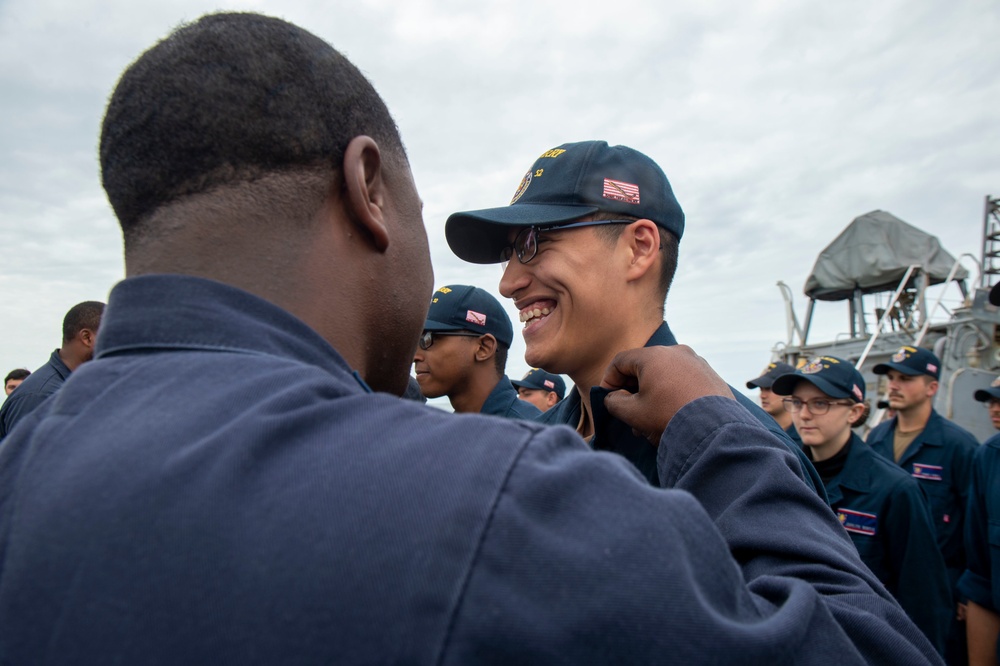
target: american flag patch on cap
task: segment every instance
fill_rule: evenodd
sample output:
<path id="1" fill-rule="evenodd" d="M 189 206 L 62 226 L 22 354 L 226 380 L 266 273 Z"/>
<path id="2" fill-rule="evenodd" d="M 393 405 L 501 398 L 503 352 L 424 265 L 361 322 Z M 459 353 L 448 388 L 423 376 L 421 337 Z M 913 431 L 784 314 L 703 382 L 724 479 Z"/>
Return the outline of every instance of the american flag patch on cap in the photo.
<path id="1" fill-rule="evenodd" d="M 467 310 L 466 321 L 470 323 L 482 326 L 486 325 L 487 318 L 485 314 L 479 313 L 471 310 Z"/>
<path id="2" fill-rule="evenodd" d="M 632 204 L 640 204 L 640 199 L 639 187 L 637 185 L 611 179 L 605 178 L 603 184 L 603 197 L 614 200 Z"/>
<path id="3" fill-rule="evenodd" d="M 547 388 L 554 389 L 555 385 L 553 381 L 549 380 L 544 380 L 543 383 Z"/>

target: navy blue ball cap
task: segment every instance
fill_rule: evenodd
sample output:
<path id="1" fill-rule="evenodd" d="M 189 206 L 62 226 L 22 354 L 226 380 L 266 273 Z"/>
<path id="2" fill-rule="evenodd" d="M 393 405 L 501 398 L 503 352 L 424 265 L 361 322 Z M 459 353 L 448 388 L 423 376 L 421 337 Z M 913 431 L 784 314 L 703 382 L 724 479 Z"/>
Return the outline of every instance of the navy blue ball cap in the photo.
<path id="1" fill-rule="evenodd" d="M 887 374 L 892 369 L 909 376 L 928 375 L 936 379 L 940 379 L 940 361 L 936 355 L 924 348 L 908 346 L 903 346 L 892 355 L 890 362 L 878 364 L 873 367 L 873 373 L 882 375 Z"/>
<path id="2" fill-rule="evenodd" d="M 453 213 L 445 224 L 446 239 L 453 252 L 460 258 L 471 263 L 487 264 L 501 262 L 501 251 L 510 244 L 509 236 L 512 229 L 528 226 L 550 226 L 574 221 L 599 211 L 650 220 L 680 239 L 684 229 L 684 214 L 662 169 L 649 157 L 627 146 L 609 146 L 604 140 L 563 144 L 542 154 L 523 177 L 509 206 Z"/>
<path id="3" fill-rule="evenodd" d="M 469 331 L 481 334 L 492 334 L 503 347 L 509 348 L 513 339 L 513 331 L 510 319 L 497 299 L 483 289 L 468 285 L 447 285 L 434 292 L 423 330 L 447 332 L 452 331 Z"/>
<path id="4" fill-rule="evenodd" d="M 975 400 L 981 402 L 987 402 L 991 400 L 1000 400 L 1000 377 L 993 380 L 989 388 L 976 390 L 974 394 Z"/>
<path id="5" fill-rule="evenodd" d="M 535 368 L 528 371 L 521 380 L 512 380 L 511 383 L 515 388 L 528 388 L 555 392 L 559 400 L 563 399 L 565 392 L 565 383 L 562 377 L 556 374 L 550 373 L 544 370 Z"/>
<path id="6" fill-rule="evenodd" d="M 859 403 L 863 402 L 865 397 L 865 382 L 860 372 L 849 361 L 831 356 L 821 356 L 811 361 L 793 373 L 781 375 L 772 384 L 772 391 L 779 395 L 791 395 L 798 381 L 808 381 L 828 396 L 839 399 L 847 398 Z"/>
<path id="7" fill-rule="evenodd" d="M 745 383 L 748 389 L 759 388 L 770 389 L 777 378 L 782 375 L 795 372 L 795 370 L 791 365 L 781 362 L 772 362 L 763 370 L 761 376 Z"/>

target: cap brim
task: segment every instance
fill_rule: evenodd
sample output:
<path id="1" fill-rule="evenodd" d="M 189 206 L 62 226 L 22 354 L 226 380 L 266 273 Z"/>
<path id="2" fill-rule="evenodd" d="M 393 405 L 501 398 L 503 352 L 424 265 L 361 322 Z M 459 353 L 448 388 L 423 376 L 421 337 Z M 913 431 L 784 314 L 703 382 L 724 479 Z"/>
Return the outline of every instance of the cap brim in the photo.
<path id="1" fill-rule="evenodd" d="M 424 325 L 423 330 L 436 331 L 464 331 L 469 329 L 467 329 L 457 326 L 453 323 L 444 323 L 428 319 L 426 319 Z"/>
<path id="2" fill-rule="evenodd" d="M 981 402 L 986 402 L 992 399 L 1000 399 L 1000 389 L 994 389 L 980 389 L 975 391 L 974 396 L 975 400 Z"/>
<path id="3" fill-rule="evenodd" d="M 828 381 L 820 377 L 797 373 L 783 375 L 776 378 L 771 388 L 773 392 L 779 395 L 791 395 L 796 384 L 800 381 L 805 381 L 810 383 L 827 395 L 833 398 L 848 398 L 856 402 L 860 402 L 856 397 L 850 393 L 840 389 Z"/>
<path id="4" fill-rule="evenodd" d="M 765 376 L 762 376 L 750 381 L 746 382 L 747 389 L 762 388 L 769 389 L 774 385 L 774 381 Z"/>
<path id="5" fill-rule="evenodd" d="M 546 225 L 572 221 L 597 211 L 597 206 L 583 205 L 532 204 L 527 203 L 495 208 L 455 213 L 449 216 L 445 225 L 446 240 L 454 254 L 464 261 L 480 264 L 498 263 L 502 261 L 501 251 L 510 244 L 509 235 L 512 228 L 536 225 Z"/>
<path id="6" fill-rule="evenodd" d="M 931 375 L 930 373 L 922 372 L 904 365 L 890 362 L 875 365 L 872 370 L 874 374 L 882 375 L 886 374 L 891 370 L 895 370 L 905 375 L 914 376 L 925 374 Z"/>

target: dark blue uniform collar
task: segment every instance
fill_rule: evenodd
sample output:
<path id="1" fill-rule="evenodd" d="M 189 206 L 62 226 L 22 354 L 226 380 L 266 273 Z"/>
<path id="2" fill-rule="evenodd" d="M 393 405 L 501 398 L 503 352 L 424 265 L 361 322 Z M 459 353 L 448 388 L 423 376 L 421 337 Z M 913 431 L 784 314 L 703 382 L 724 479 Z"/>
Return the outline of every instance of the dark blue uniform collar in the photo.
<path id="1" fill-rule="evenodd" d="M 871 457 L 876 454 L 852 431 L 850 443 L 851 447 L 844 465 L 843 470 L 826 485 L 828 495 L 831 503 L 835 504 L 843 498 L 841 487 L 860 493 L 865 493 L 874 489 L 875 482 Z"/>
<path id="2" fill-rule="evenodd" d="M 604 400 L 610 390 L 599 387 L 592 387 L 590 391 L 591 406 L 595 433 L 591 443 L 594 449 L 613 451 L 622 455 L 632 462 L 653 485 L 659 486 L 659 479 L 656 461 L 656 450 L 645 438 L 634 435 L 631 426 L 610 415 L 605 406 Z M 665 320 L 655 331 L 644 346 L 648 347 L 659 346 L 675 346 L 677 342 Z"/>
<path id="3" fill-rule="evenodd" d="M 593 448 L 616 452 L 630 460 L 653 485 L 660 486 L 656 462 L 656 449 L 646 440 L 633 434 L 630 426 L 610 415 L 605 408 L 604 399 L 610 391 L 599 387 L 590 387 L 590 396 L 595 435 L 589 442 Z M 551 424 L 565 424 L 575 428 L 579 423 L 582 413 L 582 401 L 575 386 L 566 398 L 535 420 Z M 654 332 L 644 347 L 661 346 L 672 346 L 678 344 L 667 323 L 663 322 Z"/>
<path id="4" fill-rule="evenodd" d="M 535 406 L 519 399 L 517 391 L 513 387 L 508 377 L 504 375 L 490 393 L 481 408 L 479 413 L 511 418 L 535 419 L 542 414 Z"/>
<path id="5" fill-rule="evenodd" d="M 65 381 L 71 373 L 70 369 L 65 364 L 62 360 L 58 348 L 51 353 L 49 364 L 58 375 Z"/>
<path id="6" fill-rule="evenodd" d="M 579 393 L 574 385 L 569 391 L 566 397 L 535 420 L 543 423 L 552 424 L 564 424 L 576 428 L 582 416 L 582 401 Z M 658 346 L 670 346 L 678 344 L 667 323 L 663 322 L 656 330 L 647 342 L 645 347 Z M 608 392 L 602 390 L 600 402 L 603 407 L 603 398 Z M 592 406 L 594 398 L 594 386 L 591 390 Z"/>
<path id="7" fill-rule="evenodd" d="M 903 454 L 898 463 L 899 466 L 903 466 L 925 446 L 940 447 L 944 446 L 944 419 L 932 408 L 929 418 L 924 428 L 914 439 Z M 894 416 L 888 423 L 879 442 L 872 442 L 873 447 L 880 443 L 891 453 L 893 438 L 898 422 L 898 416 Z"/>
<path id="8" fill-rule="evenodd" d="M 351 374 L 364 391 L 371 390 L 329 343 L 305 323 L 283 309 L 250 293 L 212 280 L 180 275 L 147 275 L 123 280 L 112 290 L 97 338 L 95 359 L 156 349 L 222 351 L 255 355 L 260 354 L 292 358 L 324 369 L 332 374 Z M 113 315 L 119 308 L 130 316 L 120 318 Z"/>
<path id="9" fill-rule="evenodd" d="M 673 346 L 678 344 L 667 323 L 664 321 L 654 332 L 650 339 L 646 343 L 645 347 L 660 346 Z"/>
<path id="10" fill-rule="evenodd" d="M 924 444 L 932 446 L 941 446 L 941 437 L 943 434 L 943 418 L 932 408 L 928 421 L 923 429 L 914 440 L 911 446 L 918 444 Z M 898 424 L 898 416 L 894 416 L 891 420 L 889 429 L 893 434 Z"/>

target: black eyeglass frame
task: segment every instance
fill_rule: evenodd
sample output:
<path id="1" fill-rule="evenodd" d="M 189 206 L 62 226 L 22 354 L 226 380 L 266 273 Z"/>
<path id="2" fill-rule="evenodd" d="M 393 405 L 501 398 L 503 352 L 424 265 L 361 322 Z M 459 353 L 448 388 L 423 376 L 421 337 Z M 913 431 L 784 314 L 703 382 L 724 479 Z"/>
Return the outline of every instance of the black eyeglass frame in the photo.
<path id="1" fill-rule="evenodd" d="M 801 411 L 803 407 L 807 407 L 812 415 L 823 415 L 829 412 L 830 408 L 835 405 L 846 406 L 852 406 L 859 403 L 839 401 L 834 399 L 816 398 L 809 400 L 801 400 L 797 398 L 790 397 L 782 399 L 782 404 L 785 410 L 790 413 L 797 413 Z M 815 403 L 826 404 L 825 408 L 819 409 L 815 408 Z M 793 407 L 794 403 L 798 403 L 798 407 Z"/>
<path id="2" fill-rule="evenodd" d="M 418 347 L 422 350 L 427 350 L 433 346 L 435 336 L 477 337 L 481 337 L 482 334 L 469 331 L 441 331 L 425 330 L 418 340 Z"/>
<path id="3" fill-rule="evenodd" d="M 637 221 L 637 219 L 615 219 L 613 220 L 592 220 L 547 226 L 533 225 L 522 228 L 515 237 L 514 241 L 501 249 L 500 255 L 501 263 L 505 266 L 515 254 L 521 264 L 528 264 L 537 254 L 538 233 L 543 232 L 612 224 L 630 224 Z"/>

